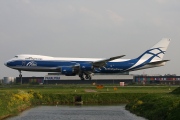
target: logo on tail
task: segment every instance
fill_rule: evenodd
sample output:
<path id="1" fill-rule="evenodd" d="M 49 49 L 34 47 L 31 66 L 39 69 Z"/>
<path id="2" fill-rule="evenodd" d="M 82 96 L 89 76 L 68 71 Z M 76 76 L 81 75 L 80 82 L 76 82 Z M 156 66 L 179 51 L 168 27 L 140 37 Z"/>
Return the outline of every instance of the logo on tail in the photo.
<path id="1" fill-rule="evenodd" d="M 148 55 L 149 54 L 151 56 L 152 55 L 153 58 L 157 57 L 158 59 L 162 59 L 163 56 L 163 57 L 166 51 L 163 51 L 161 48 L 163 48 L 163 47 L 159 47 L 159 48 L 153 48 L 146 51 L 145 53 L 142 54 L 142 55 L 139 57 L 139 59 L 143 58 L 143 56 Z M 161 55 L 162 53 L 163 55 Z M 161 55 L 161 56 L 160 55 Z M 146 57 L 147 57 L 147 56 Z M 149 57 L 150 58 L 150 57 Z"/>

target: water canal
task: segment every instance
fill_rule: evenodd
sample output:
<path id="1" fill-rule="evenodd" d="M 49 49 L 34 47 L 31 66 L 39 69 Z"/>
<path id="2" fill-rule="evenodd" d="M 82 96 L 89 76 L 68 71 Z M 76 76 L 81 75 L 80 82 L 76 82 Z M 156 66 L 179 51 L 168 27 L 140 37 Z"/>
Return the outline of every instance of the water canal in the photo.
<path id="1" fill-rule="evenodd" d="M 105 105 L 107 106 L 102 105 L 84 106 L 86 105 L 80 106 L 67 106 L 60 105 L 56 106 L 39 106 L 35 107 L 23 112 L 17 116 L 10 118 L 7 119 L 10 120 L 145 120 L 144 118 L 137 116 L 133 114 L 126 110 L 125 109 L 125 105 Z"/>

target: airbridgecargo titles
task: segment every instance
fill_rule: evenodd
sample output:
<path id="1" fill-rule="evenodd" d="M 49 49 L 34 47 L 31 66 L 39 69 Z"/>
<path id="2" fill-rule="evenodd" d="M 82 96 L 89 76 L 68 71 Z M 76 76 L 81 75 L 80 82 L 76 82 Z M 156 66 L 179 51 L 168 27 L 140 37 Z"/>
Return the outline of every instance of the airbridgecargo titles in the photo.
<path id="1" fill-rule="evenodd" d="M 167 61 L 170 61 L 168 60 L 163 60 L 163 58 L 171 40 L 168 38 L 164 38 L 156 44 L 151 48 L 145 51 L 143 54 L 136 58 L 130 59 L 119 59 L 121 58 L 125 56 L 126 55 L 122 55 L 113 57 L 107 59 L 97 58 L 74 58 L 58 57 L 54 57 L 39 55 L 24 54 L 18 55 L 4 63 L 7 67 L 18 70 L 20 74 L 18 76 L 22 77 L 21 71 L 29 71 L 50 72 L 59 72 L 67 76 L 73 76 L 78 75 L 82 81 L 83 80 L 87 79 L 91 80 L 92 78 L 93 73 L 121 73 L 125 72 L 138 70 L 156 67 L 164 66 Z"/>
<path id="2" fill-rule="evenodd" d="M 27 58 L 24 59 L 28 60 L 42 60 L 42 58 L 36 58 L 31 57 Z"/>

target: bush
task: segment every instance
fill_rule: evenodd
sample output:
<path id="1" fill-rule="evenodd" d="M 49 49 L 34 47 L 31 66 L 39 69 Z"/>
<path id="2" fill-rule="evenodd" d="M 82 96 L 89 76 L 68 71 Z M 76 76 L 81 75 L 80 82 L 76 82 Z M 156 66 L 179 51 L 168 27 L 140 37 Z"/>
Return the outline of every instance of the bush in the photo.
<path id="1" fill-rule="evenodd" d="M 177 110 L 179 110 L 180 108 L 180 97 L 174 95 L 168 94 L 151 94 L 140 98 L 139 99 L 132 102 L 126 105 L 126 109 L 130 110 L 131 112 L 136 114 L 147 118 L 148 119 L 153 120 L 157 120 L 174 119 L 180 119 L 180 116 Z"/>
<path id="2" fill-rule="evenodd" d="M 170 93 L 175 94 L 176 94 L 180 95 L 180 87 L 177 88 Z"/>

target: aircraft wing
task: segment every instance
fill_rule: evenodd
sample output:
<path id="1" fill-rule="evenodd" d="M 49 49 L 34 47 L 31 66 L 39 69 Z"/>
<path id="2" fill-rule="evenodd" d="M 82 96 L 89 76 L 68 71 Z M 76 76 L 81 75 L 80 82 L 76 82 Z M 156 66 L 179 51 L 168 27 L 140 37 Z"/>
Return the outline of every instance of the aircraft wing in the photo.
<path id="1" fill-rule="evenodd" d="M 160 60 L 162 61 L 157 61 L 149 63 L 146 64 L 148 65 L 154 65 L 159 64 L 170 61 L 171 60 Z"/>
<path id="2" fill-rule="evenodd" d="M 93 62 L 92 63 L 93 66 L 96 67 L 101 67 L 105 66 L 107 62 L 117 59 L 124 57 L 126 55 L 120 55 L 122 56 L 117 56 L 106 59 L 101 60 Z"/>

